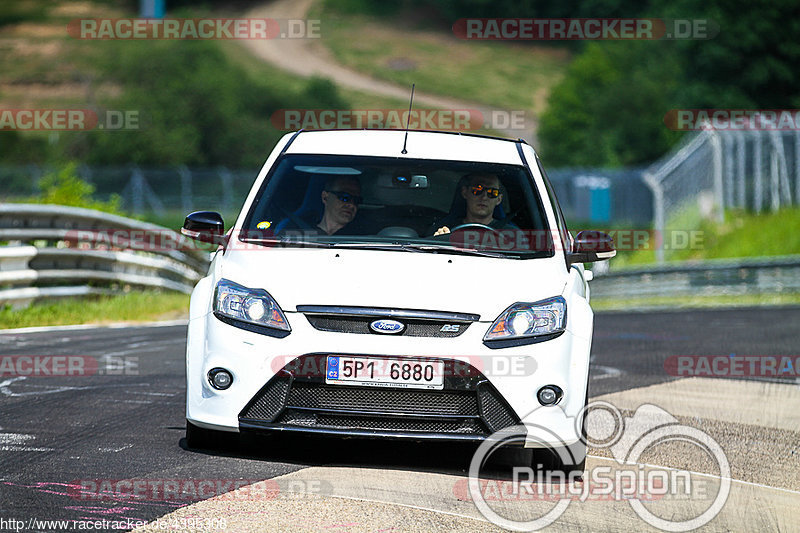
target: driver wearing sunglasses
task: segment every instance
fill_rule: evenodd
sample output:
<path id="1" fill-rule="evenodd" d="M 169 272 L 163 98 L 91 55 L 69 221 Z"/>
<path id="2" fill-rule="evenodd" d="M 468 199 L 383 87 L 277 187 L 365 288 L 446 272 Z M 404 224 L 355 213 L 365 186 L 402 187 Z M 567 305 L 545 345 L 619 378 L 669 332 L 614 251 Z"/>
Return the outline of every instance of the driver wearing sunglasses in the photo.
<path id="1" fill-rule="evenodd" d="M 324 207 L 324 212 L 322 218 L 317 227 L 328 235 L 332 235 L 344 229 L 356 216 L 359 204 L 362 202 L 360 181 L 352 176 L 338 176 L 327 182 L 321 196 Z"/>
<path id="2" fill-rule="evenodd" d="M 482 224 L 497 229 L 504 227 L 512 227 L 511 223 L 504 220 L 498 220 L 493 217 L 494 210 L 503 200 L 500 180 L 496 175 L 485 173 L 475 173 L 467 176 L 466 184 L 461 187 L 460 195 L 466 202 L 466 214 L 462 220 L 454 220 L 452 216 L 442 220 L 442 225 L 435 231 L 434 236 L 450 233 L 450 225 L 454 227 L 464 224 Z"/>

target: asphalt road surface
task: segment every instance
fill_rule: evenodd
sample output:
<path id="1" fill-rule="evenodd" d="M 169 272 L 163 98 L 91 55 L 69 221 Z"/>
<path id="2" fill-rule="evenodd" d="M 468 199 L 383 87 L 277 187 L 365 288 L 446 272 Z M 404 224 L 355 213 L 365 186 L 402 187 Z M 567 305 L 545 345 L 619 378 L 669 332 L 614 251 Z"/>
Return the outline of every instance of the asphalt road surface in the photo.
<path id="1" fill-rule="evenodd" d="M 350 485 L 355 493 L 343 494 L 332 509 L 330 499 L 308 496 L 301 505 L 337 520 L 337 531 L 371 530 L 376 516 L 394 516 L 393 530 L 488 530 L 491 524 L 460 518 L 472 504 L 460 500 L 461 510 L 414 503 L 414 491 L 402 492 L 406 483 L 454 494 L 451 480 L 463 479 L 474 447 L 285 437 L 225 444 L 217 453 L 187 449 L 184 439 L 184 374 L 185 326 L 102 328 L 0 334 L 0 356 L 88 356 L 99 364 L 97 372 L 87 376 L 53 377 L 0 376 L 0 530 L 11 529 L 4 520 L 22 520 L 25 530 L 58 530 L 28 520 L 153 520 L 203 499 L 203 495 L 183 494 L 148 500 L 87 498 L 77 487 L 96 480 L 277 480 L 271 485 L 285 491 L 289 485 L 335 489 Z M 626 414 L 633 412 L 641 396 L 663 407 L 681 422 L 712 434 L 729 456 L 732 479 L 744 481 L 742 490 L 761 491 L 738 496 L 751 503 L 759 498 L 769 509 L 762 529 L 799 527 L 784 521 L 782 506 L 797 507 L 799 490 L 800 427 L 791 413 L 783 414 L 782 406 L 796 406 L 800 381 L 753 377 L 698 382 L 669 376 L 663 365 L 669 357 L 679 355 L 800 355 L 800 308 L 749 309 L 650 313 L 603 313 L 596 316 L 590 397 L 616 401 Z M 356 494 L 369 479 L 387 479 L 389 490 L 367 497 Z M 703 465 L 682 465 L 680 450 L 651 460 L 703 473 Z M 606 505 L 595 512 L 610 524 L 633 524 Z M 370 500 L 370 520 L 347 522 L 347 517 L 358 513 L 359 499 Z M 281 528 L 324 530 L 328 525 L 288 520 Z M 739 529 L 741 517 L 710 524 L 711 529 Z M 582 529 L 587 519 L 564 515 L 567 529 Z M 590 450 L 592 465 L 603 461 L 608 451 Z M 284 516 L 292 514 L 291 502 L 283 502 Z M 250 508 L 247 523 L 260 524 Z M 702 401 L 688 402 L 698 394 L 705 394 Z M 263 523 L 253 531 L 272 529 Z"/>

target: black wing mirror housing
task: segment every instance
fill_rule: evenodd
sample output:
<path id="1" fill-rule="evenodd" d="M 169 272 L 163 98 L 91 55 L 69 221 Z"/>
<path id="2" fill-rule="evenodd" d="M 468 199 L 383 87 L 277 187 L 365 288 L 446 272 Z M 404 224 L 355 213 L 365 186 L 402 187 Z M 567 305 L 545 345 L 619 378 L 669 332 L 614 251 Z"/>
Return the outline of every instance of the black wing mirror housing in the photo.
<path id="1" fill-rule="evenodd" d="M 595 262 L 609 259 L 615 256 L 616 252 L 612 238 L 604 232 L 587 230 L 579 232 L 575 237 L 572 250 L 568 255 L 569 264 L 591 262 Z"/>
<path id="2" fill-rule="evenodd" d="M 222 217 L 219 213 L 211 211 L 197 211 L 187 215 L 180 233 L 185 236 L 201 242 L 224 245 L 228 242 L 224 232 L 224 222 Z"/>

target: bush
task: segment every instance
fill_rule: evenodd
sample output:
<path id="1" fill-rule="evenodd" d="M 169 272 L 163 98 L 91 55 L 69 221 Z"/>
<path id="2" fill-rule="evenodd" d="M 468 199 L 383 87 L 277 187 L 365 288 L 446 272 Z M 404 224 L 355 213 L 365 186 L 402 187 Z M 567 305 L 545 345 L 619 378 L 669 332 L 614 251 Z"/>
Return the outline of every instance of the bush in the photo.
<path id="1" fill-rule="evenodd" d="M 96 130 L 71 147 L 71 156 L 86 159 L 91 164 L 109 164 L 123 162 L 151 165 L 223 165 L 235 167 L 256 167 L 262 165 L 268 149 L 286 132 L 275 129 L 270 122 L 271 113 L 282 108 L 346 107 L 333 84 L 327 80 L 313 79 L 308 82 L 304 92 L 292 93 L 257 83 L 239 66 L 230 62 L 217 43 L 206 41 L 150 41 L 146 42 L 108 42 L 101 45 L 113 47 L 115 52 L 106 54 L 114 60 L 104 66 L 107 76 L 126 88 L 126 94 L 113 104 L 115 108 L 138 111 L 140 124 L 139 130 L 127 131 Z"/>
<path id="2" fill-rule="evenodd" d="M 49 173 L 42 177 L 39 184 L 41 191 L 40 197 L 34 200 L 40 203 L 80 207 L 122 215 L 124 214 L 121 208 L 121 197 L 115 194 L 106 202 L 96 201 L 92 196 L 95 190 L 94 186 L 80 179 L 76 172 L 77 164 L 73 162 L 67 164 L 57 171 Z"/>

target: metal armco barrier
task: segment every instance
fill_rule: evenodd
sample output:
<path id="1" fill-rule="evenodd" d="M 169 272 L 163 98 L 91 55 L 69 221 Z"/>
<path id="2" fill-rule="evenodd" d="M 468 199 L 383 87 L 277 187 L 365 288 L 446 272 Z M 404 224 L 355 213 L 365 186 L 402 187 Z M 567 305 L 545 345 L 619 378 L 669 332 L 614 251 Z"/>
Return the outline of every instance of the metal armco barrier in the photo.
<path id="1" fill-rule="evenodd" d="M 140 221 L 87 209 L 54 205 L 24 204 L 1 204 L 0 209 L 0 242 L 8 244 L 0 245 L 0 305 L 10 304 L 14 307 L 24 307 L 36 299 L 111 293 L 131 288 L 158 288 L 188 293 L 208 269 L 208 252 L 197 249 L 195 244 L 170 229 Z"/>
<path id="2" fill-rule="evenodd" d="M 635 299 L 668 296 L 702 296 L 787 293 L 800 292 L 800 255 L 767 258 L 729 259 L 710 260 L 695 264 L 667 264 L 638 269 L 612 270 L 604 275 L 599 275 L 590 283 L 592 298 Z"/>

